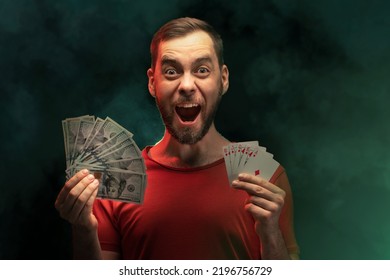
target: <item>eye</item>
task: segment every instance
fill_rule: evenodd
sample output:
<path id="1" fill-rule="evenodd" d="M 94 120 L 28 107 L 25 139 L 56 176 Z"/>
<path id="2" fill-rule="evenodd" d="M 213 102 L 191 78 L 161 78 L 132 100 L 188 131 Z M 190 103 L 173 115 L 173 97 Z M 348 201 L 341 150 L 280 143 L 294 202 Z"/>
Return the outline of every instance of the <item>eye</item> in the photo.
<path id="1" fill-rule="evenodd" d="M 177 70 L 174 68 L 168 68 L 164 70 L 164 74 L 165 78 L 169 80 L 173 80 L 177 78 L 179 74 Z"/>
<path id="2" fill-rule="evenodd" d="M 178 72 L 174 69 L 167 69 L 166 71 L 165 69 L 165 74 L 169 76 L 176 75 L 177 73 Z"/>
<path id="3" fill-rule="evenodd" d="M 200 67 L 196 70 L 196 74 L 200 76 L 201 77 L 205 77 L 209 75 L 210 74 L 210 70 L 206 67 Z"/>

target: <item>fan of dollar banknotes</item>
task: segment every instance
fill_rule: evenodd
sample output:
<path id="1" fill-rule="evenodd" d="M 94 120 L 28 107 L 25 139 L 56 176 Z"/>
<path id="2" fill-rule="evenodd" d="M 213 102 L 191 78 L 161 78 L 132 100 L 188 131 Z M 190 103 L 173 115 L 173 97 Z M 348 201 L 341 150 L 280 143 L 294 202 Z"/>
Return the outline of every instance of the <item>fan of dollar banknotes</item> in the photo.
<path id="1" fill-rule="evenodd" d="M 93 116 L 87 115 L 73 118 L 68 118 L 62 121 L 63 132 L 66 158 L 66 171 L 67 179 L 71 178 L 74 174 L 83 169 L 87 169 L 100 181 L 97 197 L 135 203 L 142 203 L 146 185 L 146 168 L 140 150 L 132 138 L 133 134 L 108 117 L 105 119 Z"/>

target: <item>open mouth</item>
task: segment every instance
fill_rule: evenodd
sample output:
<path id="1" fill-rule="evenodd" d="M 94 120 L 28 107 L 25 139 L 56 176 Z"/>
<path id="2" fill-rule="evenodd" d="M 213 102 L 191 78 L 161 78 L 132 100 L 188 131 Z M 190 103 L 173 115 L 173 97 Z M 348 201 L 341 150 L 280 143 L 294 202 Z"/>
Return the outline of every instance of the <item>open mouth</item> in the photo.
<path id="1" fill-rule="evenodd" d="M 180 119 L 184 122 L 193 122 L 196 118 L 200 112 L 201 108 L 200 104 L 190 103 L 188 104 L 181 104 L 176 106 L 175 108 L 176 112 Z"/>

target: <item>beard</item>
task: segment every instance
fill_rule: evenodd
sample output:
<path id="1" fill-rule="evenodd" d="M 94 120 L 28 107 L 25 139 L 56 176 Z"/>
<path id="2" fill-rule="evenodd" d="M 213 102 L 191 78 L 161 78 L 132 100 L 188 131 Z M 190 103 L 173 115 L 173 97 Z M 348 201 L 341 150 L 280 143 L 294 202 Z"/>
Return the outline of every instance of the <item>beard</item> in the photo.
<path id="1" fill-rule="evenodd" d="M 221 84 L 216 102 L 212 104 L 211 108 L 209 112 L 205 112 L 204 116 L 202 117 L 202 111 L 200 112 L 198 117 L 202 118 L 204 122 L 201 128 L 197 130 L 194 128 L 189 127 L 181 128 L 174 128 L 173 122 L 175 115 L 175 109 L 169 111 L 164 108 L 159 100 L 156 94 L 156 104 L 160 112 L 162 119 L 167 130 L 179 143 L 183 144 L 187 144 L 191 145 L 196 143 L 202 139 L 206 135 L 210 128 L 213 122 L 220 102 L 222 97 L 222 84 Z M 190 102 L 193 101 L 189 98 L 184 98 L 179 102 Z"/>

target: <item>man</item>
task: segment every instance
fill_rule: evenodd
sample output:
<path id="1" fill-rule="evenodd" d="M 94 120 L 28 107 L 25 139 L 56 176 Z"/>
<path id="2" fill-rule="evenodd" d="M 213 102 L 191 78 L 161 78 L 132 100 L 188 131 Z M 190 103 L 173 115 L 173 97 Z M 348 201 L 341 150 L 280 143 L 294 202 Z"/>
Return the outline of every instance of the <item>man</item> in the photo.
<path id="1" fill-rule="evenodd" d="M 62 217 L 69 221 L 73 227 L 74 253 L 76 258 L 97 259 L 251 259 L 297 259 L 299 251 L 294 235 L 292 213 L 292 196 L 286 173 L 282 167 L 278 168 L 270 182 L 248 174 L 240 174 L 230 187 L 226 174 L 221 147 L 231 143 L 215 130 L 214 117 L 219 103 L 229 86 L 229 71 L 223 60 L 223 48 L 221 38 L 210 25 L 197 19 L 189 18 L 180 18 L 167 23 L 154 36 L 151 45 L 152 65 L 147 71 L 149 92 L 155 99 L 166 128 L 163 138 L 154 147 L 146 147 L 142 152 L 147 169 L 148 181 L 143 205 L 96 199 L 98 180 L 86 170 L 80 171 L 64 185 L 55 204 Z"/>

